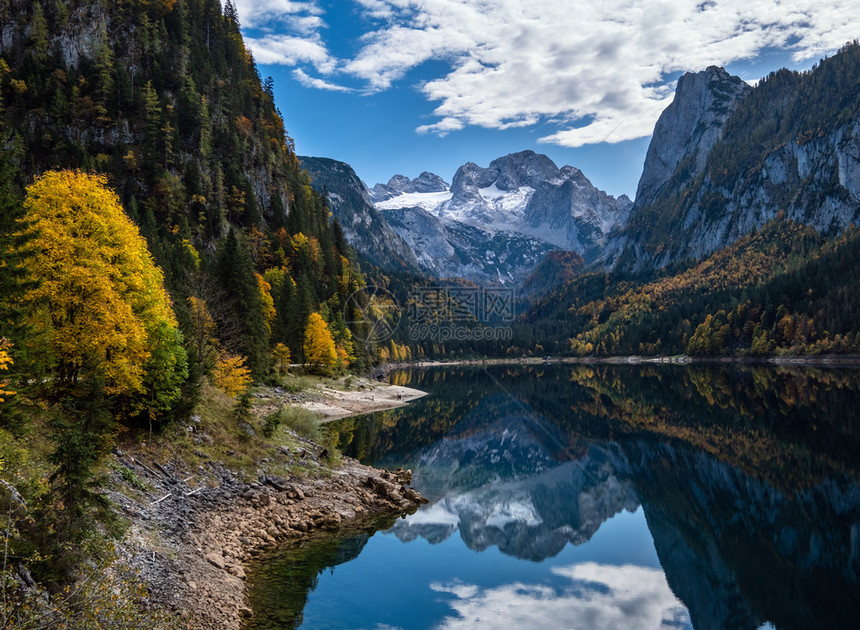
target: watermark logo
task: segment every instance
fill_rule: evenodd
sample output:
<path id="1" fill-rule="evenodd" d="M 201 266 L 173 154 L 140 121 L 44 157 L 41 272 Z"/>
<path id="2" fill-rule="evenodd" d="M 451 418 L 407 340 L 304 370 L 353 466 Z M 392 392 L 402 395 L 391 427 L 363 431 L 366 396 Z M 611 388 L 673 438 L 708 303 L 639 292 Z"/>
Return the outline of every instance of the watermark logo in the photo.
<path id="1" fill-rule="evenodd" d="M 368 286 L 363 289 L 353 292 L 347 299 L 344 306 L 344 319 L 353 332 L 353 337 L 369 345 L 380 343 L 392 338 L 400 324 L 402 316 L 402 310 L 395 296 L 385 288 L 374 286 Z"/>
<path id="2" fill-rule="evenodd" d="M 353 336 L 368 345 L 377 344 L 392 339 L 404 320 L 408 328 L 407 332 L 409 340 L 442 343 L 448 341 L 488 341 L 511 340 L 514 334 L 510 325 L 515 319 L 515 291 L 509 288 L 461 287 L 432 286 L 416 288 L 408 294 L 405 308 L 390 291 L 381 287 L 369 286 L 352 294 L 347 298 L 344 309 L 345 320 L 353 331 Z"/>
<path id="3" fill-rule="evenodd" d="M 473 287 L 420 287 L 410 294 L 408 304 L 409 336 L 412 341 L 428 340 L 439 343 L 451 340 L 460 341 L 485 341 L 508 340 L 512 339 L 512 330 L 509 325 L 515 318 L 515 294 L 513 289 Z"/>

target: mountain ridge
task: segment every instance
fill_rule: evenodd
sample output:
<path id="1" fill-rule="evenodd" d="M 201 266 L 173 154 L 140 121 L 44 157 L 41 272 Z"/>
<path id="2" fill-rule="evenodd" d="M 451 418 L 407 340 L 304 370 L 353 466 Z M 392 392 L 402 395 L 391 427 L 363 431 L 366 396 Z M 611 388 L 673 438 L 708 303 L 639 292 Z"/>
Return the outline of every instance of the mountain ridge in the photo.
<path id="1" fill-rule="evenodd" d="M 707 118 L 707 133 L 689 133 L 671 175 L 661 166 L 658 131 L 677 117 L 672 109 L 682 111 L 696 105 L 679 101 L 696 95 L 679 89 L 687 83 L 680 81 L 676 101 L 665 111 L 655 129 L 639 188 L 646 197 L 638 199 L 627 225 L 610 237 L 603 265 L 629 271 L 660 268 L 686 258 L 700 260 L 781 215 L 795 222 L 811 226 L 821 233 L 839 232 L 860 219 L 860 115 L 860 91 L 855 80 L 860 72 L 860 47 L 855 42 L 805 73 L 783 70 L 769 74 L 754 88 L 744 88 L 726 74 L 704 87 L 723 99 L 720 112 Z M 700 109 L 720 100 L 698 99 L 700 120 L 705 114 Z"/>
<path id="2" fill-rule="evenodd" d="M 313 183 L 318 190 L 328 189 L 330 202 L 336 215 L 346 225 L 362 226 L 356 217 L 372 214 L 367 207 L 368 199 L 398 237 L 411 248 L 412 255 L 423 270 L 435 277 L 461 277 L 473 282 L 516 286 L 526 278 L 552 250 L 570 250 L 590 260 L 597 256 L 605 234 L 625 220 L 633 203 L 625 196 L 616 199 L 595 188 L 580 170 L 570 166 L 558 168 L 548 156 L 527 150 L 496 158 L 485 169 L 470 161 L 458 168 L 449 186 L 440 176 L 426 171 L 414 179 L 395 174 L 386 184 L 377 183 L 372 189 L 359 181 L 349 165 L 330 164 L 331 170 L 341 170 L 341 176 L 316 170 Z M 331 193 L 349 187 L 353 201 L 349 211 Z M 368 235 L 352 234 L 359 250 L 374 251 Z M 342 180 L 347 170 L 353 174 L 348 183 Z M 381 227 L 374 238 L 385 232 Z M 386 261 L 381 266 L 392 269 Z M 340 176 L 341 184 L 333 183 Z"/>

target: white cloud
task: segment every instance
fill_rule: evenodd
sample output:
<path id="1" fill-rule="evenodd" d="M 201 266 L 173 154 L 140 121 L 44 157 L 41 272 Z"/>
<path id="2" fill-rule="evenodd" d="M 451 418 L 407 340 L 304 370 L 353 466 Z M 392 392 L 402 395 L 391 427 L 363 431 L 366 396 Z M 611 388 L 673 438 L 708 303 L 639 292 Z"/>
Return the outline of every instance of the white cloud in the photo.
<path id="1" fill-rule="evenodd" d="M 350 88 L 336 84 L 317 78 L 309 76 L 300 68 L 296 68 L 292 74 L 300 83 L 306 87 L 330 91 L 345 92 L 352 92 Z"/>
<path id="2" fill-rule="evenodd" d="M 451 71 L 420 86 L 427 99 L 438 104 L 434 112 L 439 121 L 418 127 L 418 132 L 443 134 L 471 125 L 497 129 L 532 125 L 539 121 L 560 120 L 558 132 L 545 136 L 541 141 L 570 146 L 619 141 L 649 135 L 660 112 L 671 102 L 673 85 L 665 83 L 673 73 L 753 58 L 766 47 L 790 49 L 797 61 L 830 52 L 857 35 L 851 25 L 860 21 L 860 5 L 849 1 L 785 0 L 777 5 L 769 0 L 733 0 L 705 3 L 695 0 L 611 0 L 607 2 L 542 0 L 358 0 L 382 25 L 364 36 L 364 44 L 356 57 L 346 62 L 343 70 L 365 80 L 371 89 L 384 89 L 430 58 L 450 61 Z"/>
<path id="3" fill-rule="evenodd" d="M 588 562 L 566 567 L 554 568 L 553 573 L 570 579 L 570 584 L 560 589 L 544 585 L 516 583 L 485 589 L 459 582 L 448 584 L 432 583 L 430 589 L 455 596 L 448 603 L 457 615 L 447 617 L 436 627 L 440 630 L 467 630 L 473 628 L 525 628 L 552 627 L 597 630 L 620 628 L 692 628 L 689 614 L 670 589 L 661 570 L 630 565 L 612 566 Z"/>
<path id="4" fill-rule="evenodd" d="M 308 63 L 322 73 L 329 74 L 334 70 L 337 61 L 331 56 L 322 42 L 312 38 L 305 38 L 279 34 L 270 34 L 258 38 L 245 36 L 245 41 L 252 50 L 256 61 L 263 64 L 277 64 L 295 66 L 301 63 Z"/>
<path id="5" fill-rule="evenodd" d="M 237 0 L 242 25 L 252 30 L 249 42 L 258 61 L 296 66 L 309 65 L 322 75 L 340 74 L 362 81 L 370 92 L 388 89 L 414 69 L 431 60 L 447 62 L 450 68 L 417 87 L 435 107 L 435 120 L 417 127 L 417 132 L 443 135 L 470 126 L 501 129 L 547 122 L 557 130 L 544 136 L 540 141 L 574 147 L 603 141 L 615 142 L 649 135 L 660 112 L 673 98 L 673 78 L 680 72 L 756 58 L 763 50 L 784 49 L 798 62 L 827 54 L 858 35 L 854 26 L 860 21 L 860 4 L 853 0 L 725 0 L 706 2 L 699 0 L 569 0 L 353 0 L 363 16 L 354 25 L 367 30 L 355 34 L 356 55 L 347 59 L 334 59 L 325 42 L 325 16 L 316 1 L 299 2 L 285 0 Z M 324 80 L 315 87 L 332 90 L 332 84 Z"/>
<path id="6" fill-rule="evenodd" d="M 296 2 L 289 0 L 235 0 L 240 22 L 245 32 L 244 38 L 258 63 L 293 66 L 306 65 L 313 67 L 317 72 L 328 75 L 336 69 L 337 61 L 330 53 L 323 39 L 323 33 L 327 26 L 322 17 L 323 12 L 316 1 Z M 327 82 L 313 79 L 304 71 L 300 79 L 304 84 L 323 89 L 331 90 L 338 88 Z"/>
<path id="7" fill-rule="evenodd" d="M 279 23 L 294 23 L 296 18 L 305 18 L 309 16 L 319 16 L 322 12 L 316 1 L 295 2 L 288 0 L 234 0 L 241 25 L 246 28 L 261 28 L 272 27 Z"/>

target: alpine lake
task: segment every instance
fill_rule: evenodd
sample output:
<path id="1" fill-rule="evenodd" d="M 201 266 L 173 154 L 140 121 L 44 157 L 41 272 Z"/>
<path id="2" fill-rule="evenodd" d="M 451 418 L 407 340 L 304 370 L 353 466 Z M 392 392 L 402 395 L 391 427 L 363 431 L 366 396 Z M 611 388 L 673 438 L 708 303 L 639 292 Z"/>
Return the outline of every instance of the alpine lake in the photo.
<path id="1" fill-rule="evenodd" d="M 577 365 L 442 367 L 391 372 L 391 382 L 424 390 L 428 395 L 402 408 L 338 421 L 329 426 L 342 452 L 376 467 L 412 469 L 414 487 L 431 501 L 414 513 L 355 525 L 333 534 L 311 536 L 268 556 L 249 575 L 253 630 L 277 628 L 403 630 L 480 628 L 547 629 L 749 628 L 804 629 L 860 628 L 860 369 L 749 365 Z"/>

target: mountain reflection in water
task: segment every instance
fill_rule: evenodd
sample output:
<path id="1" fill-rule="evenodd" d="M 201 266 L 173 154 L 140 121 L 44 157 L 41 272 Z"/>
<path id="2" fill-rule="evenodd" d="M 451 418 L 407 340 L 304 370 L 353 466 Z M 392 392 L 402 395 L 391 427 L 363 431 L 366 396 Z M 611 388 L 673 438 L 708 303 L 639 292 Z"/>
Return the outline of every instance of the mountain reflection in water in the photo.
<path id="1" fill-rule="evenodd" d="M 412 553 L 431 569 L 402 566 L 391 585 L 418 608 L 385 617 L 372 605 L 327 613 L 311 604 L 304 613 L 323 625 L 340 628 L 409 627 L 421 628 L 508 627 L 644 627 L 757 628 L 768 622 L 777 628 L 854 628 L 860 612 L 860 430 L 854 410 L 860 403 L 860 374 L 852 371 L 794 370 L 759 367 L 550 366 L 437 369 L 394 375 L 431 394 L 402 409 L 341 421 L 332 426 L 344 453 L 378 466 L 412 468 L 414 484 L 432 503 L 375 536 L 372 527 L 357 537 L 325 539 L 299 550 L 286 549 L 252 574 L 253 628 L 300 626 L 306 598 L 313 591 L 325 569 L 338 565 L 341 574 L 397 564 L 393 558 Z M 312 554 L 317 560 L 303 567 L 301 593 L 287 598 L 276 568 L 296 565 L 296 553 Z M 331 556 L 332 544 L 357 551 L 347 558 Z M 452 551 L 455 543 L 477 553 L 475 557 Z M 641 529 L 650 539 L 631 544 Z M 513 560 L 495 560 L 492 551 Z M 328 544 L 329 555 L 317 553 Z"/>

